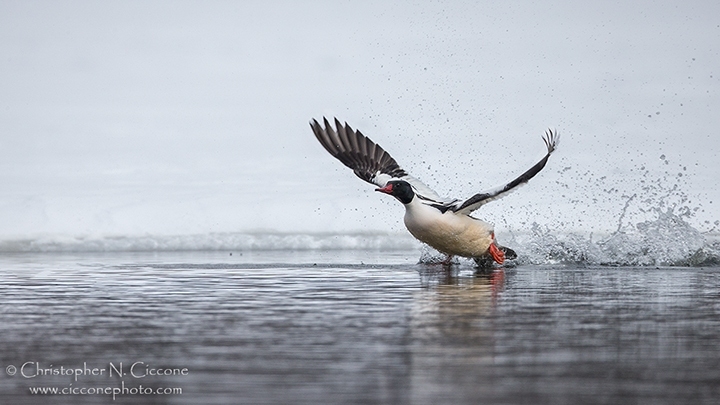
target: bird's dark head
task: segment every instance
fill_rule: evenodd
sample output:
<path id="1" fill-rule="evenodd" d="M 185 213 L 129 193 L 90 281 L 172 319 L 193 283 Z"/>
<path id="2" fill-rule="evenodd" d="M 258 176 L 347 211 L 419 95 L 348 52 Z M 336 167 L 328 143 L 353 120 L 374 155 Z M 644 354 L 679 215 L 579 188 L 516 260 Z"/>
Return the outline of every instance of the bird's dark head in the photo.
<path id="1" fill-rule="evenodd" d="M 407 182 L 403 180 L 390 180 L 383 188 L 378 188 L 374 191 L 382 192 L 393 196 L 397 199 L 404 204 L 409 204 L 413 199 L 415 194 L 413 190 L 411 185 Z"/>

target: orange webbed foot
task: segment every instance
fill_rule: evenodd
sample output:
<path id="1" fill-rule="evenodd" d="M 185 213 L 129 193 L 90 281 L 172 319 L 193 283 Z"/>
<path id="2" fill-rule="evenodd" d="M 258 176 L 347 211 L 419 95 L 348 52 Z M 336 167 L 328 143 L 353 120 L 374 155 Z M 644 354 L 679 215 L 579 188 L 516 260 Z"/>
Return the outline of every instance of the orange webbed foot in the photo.
<path id="1" fill-rule="evenodd" d="M 497 245 L 493 242 L 489 247 L 489 252 L 494 261 L 499 264 L 503 264 L 505 260 L 505 255 L 503 251 L 499 249 Z"/>

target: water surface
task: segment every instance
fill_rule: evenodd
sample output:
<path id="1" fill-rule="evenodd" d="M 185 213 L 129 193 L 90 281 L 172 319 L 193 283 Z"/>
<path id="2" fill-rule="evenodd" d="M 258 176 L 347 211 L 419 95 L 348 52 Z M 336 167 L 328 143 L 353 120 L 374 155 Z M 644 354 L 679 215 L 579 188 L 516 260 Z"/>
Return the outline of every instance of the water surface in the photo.
<path id="1" fill-rule="evenodd" d="M 279 251 L 246 253 L 212 252 L 156 253 L 13 254 L 0 257 L 0 372 L 0 397 L 14 404 L 138 403 L 191 404 L 379 403 L 383 404 L 494 403 L 628 403 L 639 404 L 716 403 L 720 395 L 720 277 L 716 268 L 541 266 L 526 265 L 478 274 L 464 262 L 449 271 L 437 265 L 417 264 L 417 251 Z M 182 388 L 182 394 L 123 394 L 31 395 L 30 387 L 86 388 L 142 387 L 151 389 Z M 104 375 L 36 375 L 35 363 L 46 369 L 75 368 L 102 369 Z M 151 376 L 148 370 L 188 370 L 184 375 Z M 122 361 L 126 376 L 108 375 L 111 365 L 117 368 Z M 127 369 L 135 363 L 134 375 Z"/>

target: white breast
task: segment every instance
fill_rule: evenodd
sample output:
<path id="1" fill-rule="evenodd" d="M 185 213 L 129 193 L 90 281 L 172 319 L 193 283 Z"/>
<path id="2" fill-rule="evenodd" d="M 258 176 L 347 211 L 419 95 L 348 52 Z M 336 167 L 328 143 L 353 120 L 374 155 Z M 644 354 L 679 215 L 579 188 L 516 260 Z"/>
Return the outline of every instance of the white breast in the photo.
<path id="1" fill-rule="evenodd" d="M 406 209 L 404 220 L 407 229 L 417 239 L 446 254 L 467 257 L 478 257 L 486 254 L 490 245 L 493 241 L 492 235 L 494 227 L 490 224 L 463 214 L 457 214 L 449 210 L 444 213 L 433 207 L 424 204 L 415 197 L 410 203 L 405 205 Z"/>

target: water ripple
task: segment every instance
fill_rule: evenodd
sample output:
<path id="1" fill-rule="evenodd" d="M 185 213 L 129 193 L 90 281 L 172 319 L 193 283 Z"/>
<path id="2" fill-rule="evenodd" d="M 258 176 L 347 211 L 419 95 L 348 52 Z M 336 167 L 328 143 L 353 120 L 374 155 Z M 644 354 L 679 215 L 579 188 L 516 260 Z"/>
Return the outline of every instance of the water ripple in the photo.
<path id="1" fill-rule="evenodd" d="M 479 400 L 495 403 L 625 403 L 712 403 L 720 386 L 720 358 L 715 349 L 720 343 L 720 274 L 713 269 L 525 266 L 480 274 L 462 263 L 449 272 L 439 266 L 365 252 L 324 256 L 293 264 L 293 254 L 272 253 L 254 263 L 216 252 L 175 254 L 21 255 L 1 257 L 0 356 L 4 367 L 29 361 L 77 367 L 84 363 L 107 368 L 109 362 L 129 364 L 139 361 L 166 367 L 188 367 L 190 375 L 142 380 L 152 386 L 181 386 L 185 393 L 161 398 L 160 403 L 381 403 L 394 404 L 475 403 Z M 27 388 L 36 384 L 67 386 L 72 378 L 54 376 L 32 379 L 5 375 L 0 380 L 0 392 L 14 403 L 37 403 Z M 97 403 L 97 396 L 54 396 L 53 403 Z M 120 384 L 120 379 L 86 378 L 75 385 Z M 120 398 L 129 403 L 158 403 L 158 396 Z M 126 385 L 139 382 L 125 376 Z"/>

